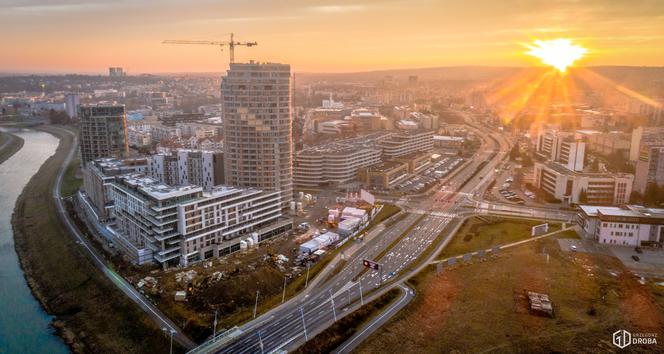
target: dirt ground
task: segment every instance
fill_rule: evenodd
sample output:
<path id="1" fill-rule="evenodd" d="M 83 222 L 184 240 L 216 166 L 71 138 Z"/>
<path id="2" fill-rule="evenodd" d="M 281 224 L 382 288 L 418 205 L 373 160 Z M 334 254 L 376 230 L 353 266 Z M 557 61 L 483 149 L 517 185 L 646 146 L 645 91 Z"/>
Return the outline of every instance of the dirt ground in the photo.
<path id="1" fill-rule="evenodd" d="M 546 352 L 595 353 L 618 352 L 618 348 L 611 343 L 612 333 L 620 329 L 636 332 L 658 333 L 658 345 L 632 345 L 623 350 L 629 352 L 663 352 L 664 287 L 656 284 L 652 281 L 642 284 L 616 258 L 605 255 L 561 252 L 555 239 L 545 239 L 512 248 L 492 258 L 446 269 L 439 275 L 432 268 L 411 279 L 418 294 L 414 302 L 359 348 L 357 353 L 384 353 L 399 347 L 400 352 L 433 353 L 535 353 Z M 554 318 L 536 316 L 528 312 L 524 289 L 549 294 L 555 311 Z"/>
<path id="2" fill-rule="evenodd" d="M 215 310 L 218 315 L 218 330 L 231 327 L 249 319 L 252 313 L 258 290 L 258 314 L 264 309 L 267 301 L 282 293 L 285 276 L 289 284 L 307 269 L 295 264 L 295 257 L 299 251 L 292 237 L 283 236 L 262 244 L 260 248 L 251 248 L 230 256 L 205 262 L 183 269 L 174 269 L 166 271 L 154 270 L 133 275 L 130 279 L 133 284 L 138 284 L 140 280 L 150 276 L 158 280 L 156 286 L 147 283 L 143 288 L 146 294 L 157 303 L 160 309 L 183 328 L 194 340 L 202 340 L 211 335 Z M 186 291 L 190 283 L 193 289 L 188 293 L 186 301 L 175 301 L 175 291 Z M 189 283 L 185 278 L 178 282 L 176 278 L 176 274 L 192 271 L 196 272 Z M 287 257 L 288 261 L 278 260 L 278 254 Z"/>

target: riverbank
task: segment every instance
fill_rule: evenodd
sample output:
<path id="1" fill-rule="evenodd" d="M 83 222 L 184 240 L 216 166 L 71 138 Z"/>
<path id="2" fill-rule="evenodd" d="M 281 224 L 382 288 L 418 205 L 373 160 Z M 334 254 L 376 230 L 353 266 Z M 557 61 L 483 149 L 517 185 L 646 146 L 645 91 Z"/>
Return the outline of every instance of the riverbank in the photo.
<path id="1" fill-rule="evenodd" d="M 55 316 L 53 326 L 74 352 L 79 353 L 101 352 L 106 353 L 151 353 L 168 351 L 169 342 L 158 326 L 121 292 L 95 267 L 60 223 L 52 196 L 53 183 L 73 143 L 72 136 L 53 126 L 42 126 L 37 129 L 53 134 L 60 139 L 56 153 L 48 159 L 31 179 L 17 200 L 12 219 L 16 249 L 27 281 L 34 295 L 49 314 Z"/>
<path id="2" fill-rule="evenodd" d="M 22 148 L 24 144 L 24 140 L 17 136 L 10 133 L 0 132 L 0 165 L 12 156 Z"/>

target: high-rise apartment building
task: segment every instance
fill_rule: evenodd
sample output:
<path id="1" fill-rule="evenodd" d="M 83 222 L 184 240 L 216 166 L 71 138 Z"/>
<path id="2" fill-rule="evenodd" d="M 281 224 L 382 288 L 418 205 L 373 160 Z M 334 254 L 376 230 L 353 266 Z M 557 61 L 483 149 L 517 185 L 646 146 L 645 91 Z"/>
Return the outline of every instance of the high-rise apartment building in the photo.
<path id="1" fill-rule="evenodd" d="M 654 146 L 646 145 L 642 145 L 639 157 L 636 163 L 634 186 L 634 189 L 640 193 L 645 193 L 648 186 L 651 185 L 664 186 L 664 145 Z"/>
<path id="2" fill-rule="evenodd" d="M 282 64 L 249 62 L 251 63 L 232 63 L 221 83 L 224 142 L 225 177 L 226 184 L 235 186 L 252 187 L 264 190 L 276 190 L 281 192 L 282 209 L 286 211 L 290 206 L 293 196 L 292 168 L 293 162 L 291 80 L 290 65 Z"/>
<path id="3" fill-rule="evenodd" d="M 122 67 L 109 67 L 109 76 L 112 77 L 120 77 L 125 76 L 125 74 Z"/>
<path id="4" fill-rule="evenodd" d="M 79 104 L 80 106 L 80 95 L 75 93 L 70 93 L 65 96 L 65 109 L 67 114 L 69 118 L 73 118 L 77 117 L 77 109 Z"/>
<path id="5" fill-rule="evenodd" d="M 87 104 L 78 106 L 78 115 L 80 119 L 80 139 L 81 161 L 84 165 L 91 160 L 108 157 L 114 157 L 119 158 L 127 156 L 128 148 L 125 109 L 124 105 L 116 104 Z"/>
<path id="6" fill-rule="evenodd" d="M 536 150 L 539 155 L 551 161 L 558 162 L 562 164 L 569 170 L 578 172 L 583 171 L 585 155 L 585 143 L 580 141 L 575 138 L 573 133 L 568 133 L 557 131 L 545 131 L 538 134 L 537 141 Z"/>
<path id="7" fill-rule="evenodd" d="M 643 126 L 635 128 L 632 132 L 629 156 L 629 161 L 635 162 L 639 160 L 643 147 L 664 145 L 664 127 L 641 127 Z"/>
<path id="8" fill-rule="evenodd" d="M 202 187 L 205 191 L 210 190 L 215 186 L 223 184 L 224 179 L 223 162 L 223 153 L 218 151 L 211 151 L 180 149 L 173 152 L 155 154 L 148 158 L 149 169 L 147 174 L 151 177 L 163 183 L 174 186 L 185 185 L 196 185 Z"/>

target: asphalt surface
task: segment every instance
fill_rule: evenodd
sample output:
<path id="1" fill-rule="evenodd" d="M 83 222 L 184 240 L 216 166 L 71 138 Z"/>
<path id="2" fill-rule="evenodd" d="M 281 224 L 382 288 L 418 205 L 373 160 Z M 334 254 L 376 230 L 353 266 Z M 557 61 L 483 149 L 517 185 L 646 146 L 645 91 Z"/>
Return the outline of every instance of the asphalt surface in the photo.
<path id="1" fill-rule="evenodd" d="M 506 208 L 507 213 L 527 213 L 524 209 L 512 205 L 506 206 L 477 202 L 488 186 L 498 165 L 504 162 L 511 147 L 511 142 L 499 133 L 475 126 L 472 130 L 482 138 L 483 143 L 473 159 L 461 169 L 453 173 L 443 186 L 434 190 L 425 198 L 402 197 L 394 202 L 407 213 L 406 217 L 381 231 L 377 236 L 367 241 L 358 251 L 353 254 L 345 267 L 331 279 L 309 290 L 305 295 L 280 306 L 233 334 L 233 338 L 218 337 L 214 342 L 208 342 L 192 352 L 237 353 L 268 353 L 295 349 L 332 324 L 339 317 L 358 308 L 368 300 L 368 293 L 374 298 L 397 286 L 403 287 L 402 281 L 424 268 L 451 239 L 452 231 L 434 245 L 439 234 L 454 220 L 457 228 L 461 216 L 486 212 L 489 208 L 499 212 Z M 370 322 L 359 332 L 338 348 L 338 352 L 348 352 L 399 310 L 393 305 Z M 569 213 L 545 209 L 540 211 L 527 208 L 533 218 L 556 214 L 569 220 Z M 382 271 L 366 271 L 362 264 L 362 259 L 369 259 L 379 262 Z M 429 256 L 429 260 L 422 262 L 421 257 L 432 245 L 437 247 Z M 405 306 L 403 298 L 398 304 Z"/>
<path id="2" fill-rule="evenodd" d="M 90 244 L 86 238 L 82 235 L 73 222 L 66 210 L 63 199 L 61 195 L 61 185 L 68 166 L 76 153 L 78 145 L 78 139 L 76 135 L 70 131 L 65 129 L 60 129 L 64 133 L 71 134 L 74 138 L 73 143 L 58 173 L 53 191 L 53 197 L 56 203 L 57 212 L 59 217 L 65 225 L 70 233 L 89 256 L 93 262 L 113 284 L 117 287 L 129 298 L 133 301 L 158 325 L 167 332 L 173 332 L 173 340 L 188 349 L 195 347 L 196 344 L 192 341 L 168 318 L 118 274 L 112 270 L 109 266 Z"/>
<path id="3" fill-rule="evenodd" d="M 491 179 L 486 177 L 509 150 L 509 143 L 503 139 L 491 139 L 487 133 L 475 129 L 484 142 L 471 162 L 449 179 L 449 183 L 442 189 L 432 192 L 430 196 L 419 201 L 412 201 L 407 198 L 400 200 L 408 215 L 384 231 L 353 254 L 345 267 L 330 280 L 314 289 L 310 289 L 308 294 L 294 302 L 285 303 L 266 316 L 262 316 L 256 324 L 242 329 L 241 333 L 231 340 L 218 338 L 199 347 L 193 352 L 235 353 L 265 353 L 295 349 L 326 328 L 342 315 L 359 307 L 369 292 L 376 290 L 375 294 L 380 294 L 401 283 L 392 282 L 405 270 L 417 263 L 418 259 L 434 242 L 447 225 L 457 216 L 462 204 Z M 381 264 L 381 271 L 364 271 L 362 259 L 371 259 Z M 370 328 L 380 327 L 375 320 L 370 323 L 366 335 L 370 335 Z M 390 312 L 385 312 L 378 318 L 388 320 Z M 383 252 L 390 245 L 394 246 Z M 382 253 L 382 258 L 375 259 Z"/>
<path id="4" fill-rule="evenodd" d="M 413 300 L 415 296 L 415 292 L 404 284 L 398 284 L 398 287 L 402 290 L 402 294 L 398 301 L 395 301 L 389 308 L 384 311 L 369 323 L 359 329 L 359 331 L 335 350 L 331 353 L 338 354 L 344 354 L 349 353 L 358 346 L 374 332 L 388 321 L 397 313 Z"/>

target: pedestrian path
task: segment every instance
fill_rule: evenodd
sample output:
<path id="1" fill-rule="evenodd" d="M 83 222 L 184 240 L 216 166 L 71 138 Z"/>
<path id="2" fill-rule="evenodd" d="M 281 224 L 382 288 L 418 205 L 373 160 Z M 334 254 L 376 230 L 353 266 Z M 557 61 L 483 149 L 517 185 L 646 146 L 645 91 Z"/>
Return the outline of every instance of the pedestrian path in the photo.
<path id="1" fill-rule="evenodd" d="M 455 259 L 459 261 L 469 254 L 473 257 L 478 255 L 482 252 L 486 253 L 491 252 L 496 252 L 493 250 L 501 250 L 517 246 L 525 243 L 532 242 L 538 240 L 570 230 L 574 230 L 574 226 L 570 226 L 568 227 L 564 227 L 559 230 L 542 235 L 538 236 L 531 237 L 523 240 L 517 241 L 503 245 L 500 245 L 493 248 L 489 249 L 480 250 L 440 260 L 435 260 L 429 263 L 431 264 L 446 263 L 451 259 Z"/>

